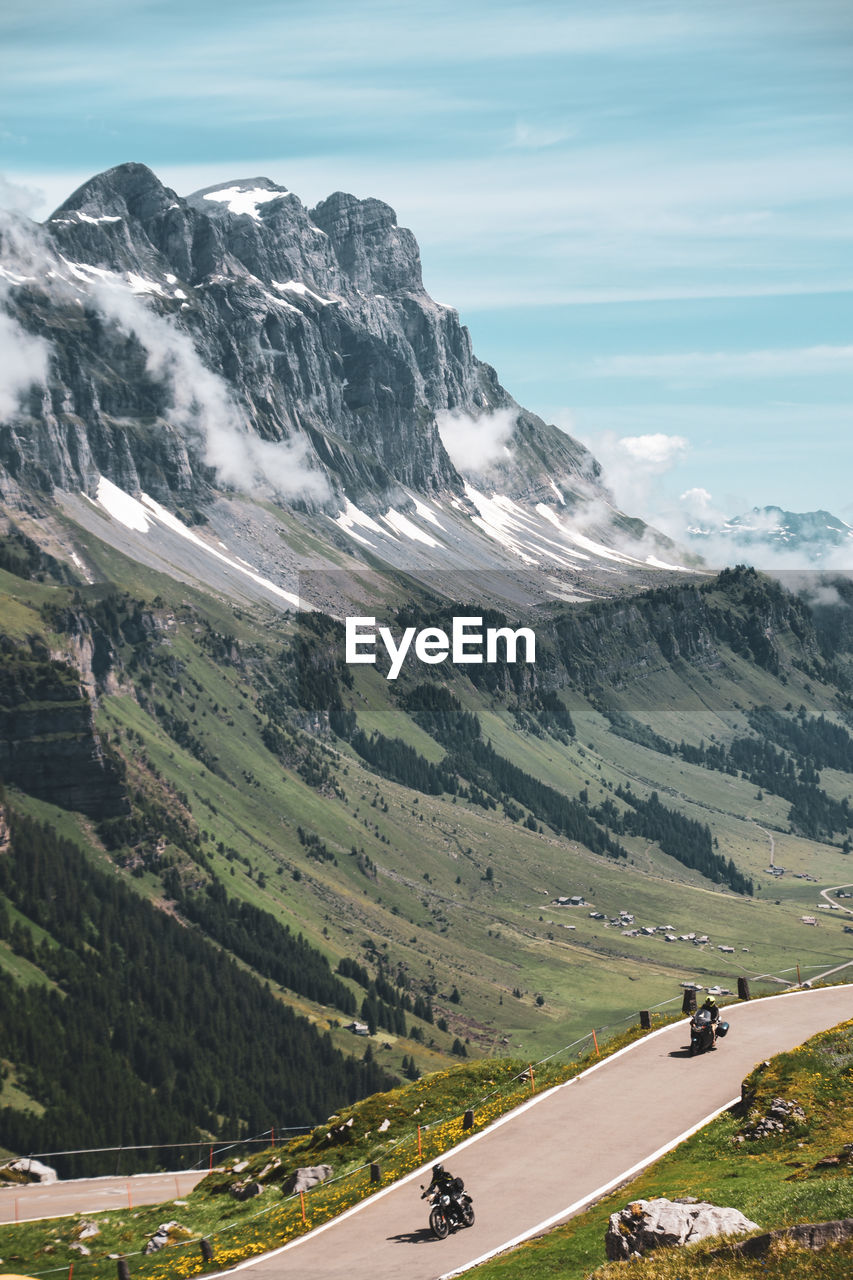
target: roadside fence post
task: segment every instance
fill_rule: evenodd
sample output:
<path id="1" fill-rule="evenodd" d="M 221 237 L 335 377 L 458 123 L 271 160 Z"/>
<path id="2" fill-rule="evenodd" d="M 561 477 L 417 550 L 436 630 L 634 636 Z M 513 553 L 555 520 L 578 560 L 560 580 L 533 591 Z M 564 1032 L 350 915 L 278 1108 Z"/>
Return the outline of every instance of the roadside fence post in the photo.
<path id="1" fill-rule="evenodd" d="M 797 962 L 797 982 L 798 986 L 802 986 L 800 971 L 800 966 Z"/>
<path id="2" fill-rule="evenodd" d="M 381 1179 L 380 1165 L 376 1162 L 370 1163 L 370 1183 L 379 1183 Z"/>
<path id="3" fill-rule="evenodd" d="M 639 1013 L 641 1030 L 651 1030 L 651 1018 L 650 1011 L 646 1010 L 641 1010 Z"/>
<path id="4" fill-rule="evenodd" d="M 124 1258 L 119 1258 L 117 1262 L 117 1276 L 118 1280 L 130 1280 L 130 1274 L 127 1262 Z"/>
<path id="5" fill-rule="evenodd" d="M 744 1001 L 748 1001 L 751 999 L 749 983 L 746 977 L 740 976 L 737 981 L 738 998 Z"/>
<path id="6" fill-rule="evenodd" d="M 463 1115 L 463 1130 L 467 1130 L 472 1128 L 474 1123 L 474 1114 L 473 1109 L 468 1108 Z"/>
<path id="7" fill-rule="evenodd" d="M 418 1125 L 417 1133 L 418 1149 L 418 1154 L 420 1160 L 422 1157 L 422 1142 L 421 1127 L 422 1126 Z"/>
<path id="8" fill-rule="evenodd" d="M 596 1033 L 595 1029 L 593 1027 L 592 1032 L 592 1037 L 595 1050 L 596 1056 L 600 1056 L 600 1053 Z"/>
<path id="9" fill-rule="evenodd" d="M 531 1063 L 529 1067 L 529 1072 L 531 1089 L 531 1093 L 535 1093 L 535 1086 L 534 1071 L 533 1066 Z"/>
<path id="10" fill-rule="evenodd" d="M 689 1014 L 695 1012 L 697 1007 L 696 994 L 695 990 L 689 989 L 685 989 L 682 1002 L 682 1014 Z"/>
<path id="11" fill-rule="evenodd" d="M 209 1262 L 213 1260 L 213 1249 L 211 1243 L 208 1239 L 203 1237 L 199 1243 L 202 1257 L 205 1262 Z"/>

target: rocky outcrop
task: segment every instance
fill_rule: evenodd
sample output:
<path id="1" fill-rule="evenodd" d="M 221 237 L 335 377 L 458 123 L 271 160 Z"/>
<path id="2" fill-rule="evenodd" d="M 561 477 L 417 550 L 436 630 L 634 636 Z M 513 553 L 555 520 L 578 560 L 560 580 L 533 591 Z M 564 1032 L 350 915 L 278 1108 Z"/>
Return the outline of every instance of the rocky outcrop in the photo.
<path id="1" fill-rule="evenodd" d="M 159 1225 L 156 1232 L 149 1238 L 143 1250 L 143 1255 L 150 1255 L 172 1245 L 184 1243 L 192 1238 L 192 1232 L 174 1220 Z"/>
<path id="2" fill-rule="evenodd" d="M 842 1243 L 853 1239 L 853 1217 L 814 1224 L 798 1224 L 792 1227 L 768 1232 L 728 1246 L 710 1254 L 710 1258 L 741 1256 L 753 1258 L 765 1256 L 779 1242 L 790 1242 L 801 1248 L 818 1251 L 827 1245 Z"/>
<path id="3" fill-rule="evenodd" d="M 296 1194 L 329 1179 L 333 1172 L 332 1167 L 326 1164 L 317 1166 L 300 1168 L 292 1172 L 282 1183 L 282 1195 Z"/>
<path id="4" fill-rule="evenodd" d="M 787 1100 L 780 1097 L 774 1097 L 765 1113 L 754 1120 L 737 1136 L 738 1140 L 754 1141 L 771 1136 L 778 1136 L 805 1122 L 806 1118 L 805 1112 L 796 1099 Z"/>
<path id="5" fill-rule="evenodd" d="M 605 1238 L 606 1255 L 609 1260 L 618 1260 L 641 1255 L 660 1247 L 680 1246 L 709 1237 L 739 1234 L 755 1230 L 759 1227 L 734 1208 L 717 1206 L 704 1202 L 658 1198 L 650 1201 L 642 1200 L 635 1201 L 619 1212 L 611 1215 Z"/>

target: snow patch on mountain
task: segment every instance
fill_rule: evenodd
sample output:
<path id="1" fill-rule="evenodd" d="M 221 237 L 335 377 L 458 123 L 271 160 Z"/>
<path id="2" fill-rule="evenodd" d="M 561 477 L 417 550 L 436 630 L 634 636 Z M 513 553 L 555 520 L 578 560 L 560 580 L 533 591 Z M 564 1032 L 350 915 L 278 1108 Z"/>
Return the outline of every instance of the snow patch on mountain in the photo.
<path id="1" fill-rule="evenodd" d="M 225 555 L 196 534 L 174 515 L 147 494 L 141 493 L 141 501 L 128 494 L 102 475 L 98 481 L 97 496 L 94 500 L 83 494 L 88 502 L 98 504 L 111 516 L 126 528 L 134 532 L 149 534 L 156 522 L 200 550 L 240 573 L 278 598 L 294 608 L 301 608 L 299 598 L 257 572 L 248 562 Z"/>
<path id="2" fill-rule="evenodd" d="M 274 288 L 281 291 L 292 292 L 304 297 L 310 298 L 317 302 L 321 306 L 333 305 L 341 301 L 338 299 L 323 297 L 309 288 L 303 283 L 293 280 L 286 282 L 280 282 L 273 279 L 271 282 Z"/>
<path id="3" fill-rule="evenodd" d="M 410 539 L 424 544 L 430 547 L 436 548 L 440 545 L 436 540 L 413 524 L 405 515 L 390 508 L 382 518 L 394 531 Z"/>
<path id="4" fill-rule="evenodd" d="M 205 200 L 226 204 L 229 212 L 238 215 L 247 215 L 256 221 L 260 221 L 259 206 L 291 194 L 281 189 L 272 191 L 261 188 L 246 188 L 236 185 L 202 193 Z"/>

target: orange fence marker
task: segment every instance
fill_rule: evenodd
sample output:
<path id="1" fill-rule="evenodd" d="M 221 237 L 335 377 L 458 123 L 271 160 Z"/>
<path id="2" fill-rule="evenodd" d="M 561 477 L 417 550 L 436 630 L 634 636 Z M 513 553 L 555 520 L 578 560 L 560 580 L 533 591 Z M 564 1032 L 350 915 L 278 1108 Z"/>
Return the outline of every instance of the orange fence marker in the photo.
<path id="1" fill-rule="evenodd" d="M 531 1093 L 535 1092 L 535 1088 L 534 1071 L 532 1063 L 529 1068 L 530 1081 L 531 1089 Z"/>
<path id="2" fill-rule="evenodd" d="M 211 1145 L 209 1153 L 209 1171 L 212 1172 L 213 1166 L 213 1149 Z"/>
<path id="3" fill-rule="evenodd" d="M 128 1200 L 128 1207 L 132 1210 L 132 1198 L 131 1185 L 129 1181 L 126 1184 Z"/>
<path id="4" fill-rule="evenodd" d="M 419 1158 L 422 1158 L 422 1147 L 421 1126 L 419 1125 L 417 1130 L 418 1144 L 418 1154 Z"/>
<path id="5" fill-rule="evenodd" d="M 592 1031 L 592 1036 L 596 1054 L 596 1056 L 600 1056 L 599 1048 L 596 1033 L 594 1027 Z"/>
<path id="6" fill-rule="evenodd" d="M 304 1194 L 304 1192 L 300 1191 L 300 1198 L 301 1208 L 302 1222 L 305 1224 L 306 1220 Z"/>

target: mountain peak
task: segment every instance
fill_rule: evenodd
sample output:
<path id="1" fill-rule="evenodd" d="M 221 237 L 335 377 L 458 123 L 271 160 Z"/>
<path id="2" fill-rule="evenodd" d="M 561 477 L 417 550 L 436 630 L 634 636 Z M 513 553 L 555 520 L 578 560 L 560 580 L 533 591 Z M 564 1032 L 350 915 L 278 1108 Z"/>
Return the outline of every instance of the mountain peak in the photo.
<path id="1" fill-rule="evenodd" d="M 83 183 L 72 195 L 57 208 L 48 220 L 49 222 L 70 213 L 86 214 L 92 217 L 129 216 L 145 221 L 163 211 L 178 200 L 176 193 L 165 186 L 146 165 L 136 162 L 128 162 L 104 171 Z"/>
<path id="2" fill-rule="evenodd" d="M 340 191 L 332 194 L 309 212 L 313 222 L 329 237 L 341 268 L 357 288 L 365 292 L 388 294 L 399 292 L 423 292 L 420 254 L 415 237 L 410 230 L 398 226 L 395 210 L 382 201 L 374 198 L 362 199 Z"/>

